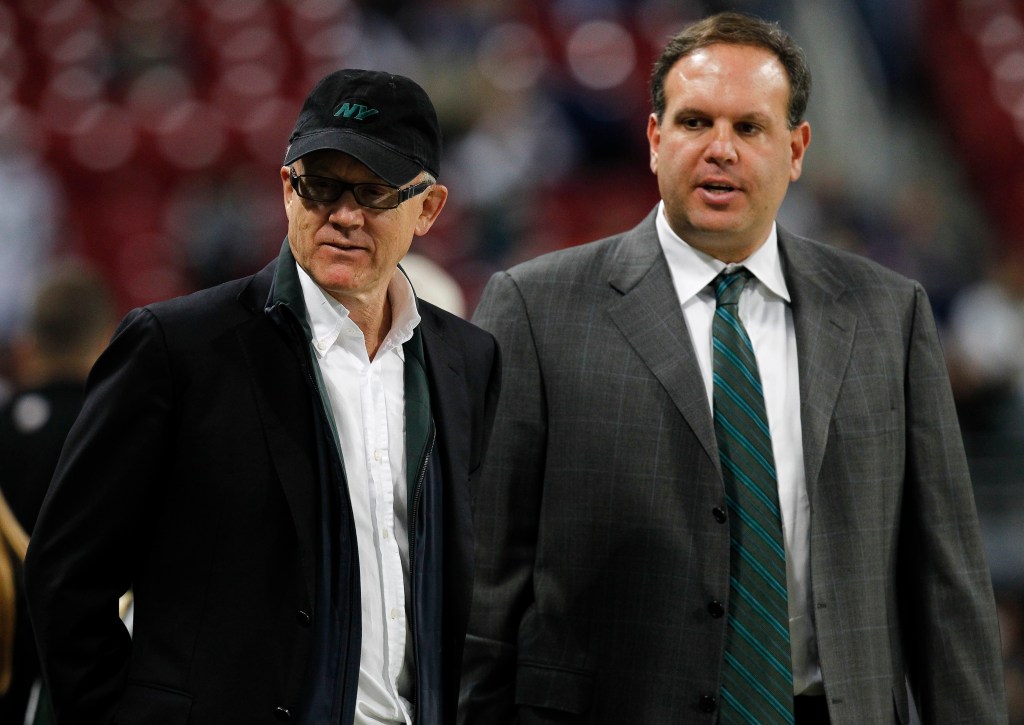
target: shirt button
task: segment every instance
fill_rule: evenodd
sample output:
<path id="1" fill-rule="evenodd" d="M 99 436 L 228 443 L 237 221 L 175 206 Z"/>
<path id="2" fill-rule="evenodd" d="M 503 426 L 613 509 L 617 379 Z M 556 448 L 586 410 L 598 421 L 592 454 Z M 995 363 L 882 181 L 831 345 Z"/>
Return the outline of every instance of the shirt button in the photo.
<path id="1" fill-rule="evenodd" d="M 389 538 L 389 531 L 386 527 L 384 530 L 383 528 L 382 536 L 384 540 L 388 540 Z"/>
<path id="2" fill-rule="evenodd" d="M 717 707 L 717 699 L 714 695 L 707 694 L 700 696 L 699 707 L 702 712 L 709 713 L 714 712 Z"/>
<path id="3" fill-rule="evenodd" d="M 291 721 L 292 717 L 292 713 L 288 708 L 282 707 L 276 707 L 274 713 L 277 720 L 286 722 Z"/>
<path id="4" fill-rule="evenodd" d="M 712 512 L 715 519 L 718 523 L 724 523 L 727 519 L 727 513 L 725 509 L 721 507 L 715 507 Z"/>
<path id="5" fill-rule="evenodd" d="M 707 610 L 711 617 L 716 618 L 720 618 L 724 615 L 725 611 L 723 604 L 717 600 L 713 600 L 707 605 Z"/>
<path id="6" fill-rule="evenodd" d="M 392 608 L 390 612 L 391 619 L 396 620 L 397 620 L 399 616 L 399 612 L 397 608 Z"/>
<path id="7" fill-rule="evenodd" d="M 381 459 L 382 455 L 380 450 L 378 449 L 379 450 L 375 450 L 373 456 L 375 461 L 379 462 Z"/>

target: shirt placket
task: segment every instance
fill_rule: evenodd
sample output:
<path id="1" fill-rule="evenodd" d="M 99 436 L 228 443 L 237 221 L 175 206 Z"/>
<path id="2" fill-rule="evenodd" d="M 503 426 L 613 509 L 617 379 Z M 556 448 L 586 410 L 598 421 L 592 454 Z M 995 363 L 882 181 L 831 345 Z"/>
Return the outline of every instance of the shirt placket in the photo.
<path id="1" fill-rule="evenodd" d="M 381 593 L 384 605 L 388 676 L 390 689 L 397 693 L 397 680 L 404 661 L 406 630 L 405 595 L 401 562 L 394 530 L 394 483 L 392 478 L 386 401 L 382 365 L 372 363 L 367 369 L 363 409 L 369 417 L 365 424 L 368 452 L 368 466 L 376 527 L 380 538 Z"/>

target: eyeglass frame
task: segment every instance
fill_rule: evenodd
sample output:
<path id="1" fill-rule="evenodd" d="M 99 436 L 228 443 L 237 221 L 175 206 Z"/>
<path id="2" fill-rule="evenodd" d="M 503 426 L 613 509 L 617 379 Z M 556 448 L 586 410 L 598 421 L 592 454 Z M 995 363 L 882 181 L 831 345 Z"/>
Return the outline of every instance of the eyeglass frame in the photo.
<path id="1" fill-rule="evenodd" d="M 371 182 L 350 183 L 335 178 L 309 174 L 298 174 L 294 167 L 289 166 L 289 173 L 290 182 L 295 193 L 301 198 L 321 204 L 332 204 L 338 202 L 347 191 L 352 191 L 354 201 L 362 207 L 377 210 L 387 210 L 396 208 L 406 201 L 424 192 L 436 183 L 436 179 L 428 178 L 421 182 L 404 187 L 397 187 L 386 184 Z M 397 191 L 397 200 L 393 205 L 385 206 L 373 206 L 362 203 L 356 194 L 356 188 L 368 186 L 383 187 Z M 330 182 L 337 185 L 341 189 L 334 199 L 317 199 L 305 195 L 299 190 L 300 180 L 306 177 Z"/>

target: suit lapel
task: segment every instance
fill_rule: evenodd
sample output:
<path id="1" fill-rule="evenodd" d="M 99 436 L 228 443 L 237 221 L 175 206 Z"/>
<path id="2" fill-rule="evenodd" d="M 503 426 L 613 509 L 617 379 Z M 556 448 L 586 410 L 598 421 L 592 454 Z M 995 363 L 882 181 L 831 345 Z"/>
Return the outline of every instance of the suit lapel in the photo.
<path id="1" fill-rule="evenodd" d="M 470 453 L 466 446 L 469 436 L 457 433 L 471 419 L 463 356 L 445 339 L 443 322 L 420 302 L 422 337 L 427 373 L 430 384 L 430 404 L 434 417 L 438 438 L 443 443 L 446 453 L 453 466 L 457 463 L 464 464 L 469 461 Z M 460 495 L 469 492 L 461 491 Z"/>
<path id="2" fill-rule="evenodd" d="M 622 334 L 661 383 L 716 467 L 719 463 L 713 424 L 699 367 L 667 265 L 658 242 L 654 218 L 657 210 L 621 239 L 608 283 L 622 295 L 609 305 L 608 312 Z M 805 468 L 809 491 L 820 470 L 834 408 L 852 349 L 856 318 L 838 302 L 846 286 L 831 270 L 822 265 L 811 244 L 779 228 L 779 244 L 791 297 L 798 355 Z"/>
<path id="3" fill-rule="evenodd" d="M 464 622 L 468 615 L 466 608 L 471 597 L 472 542 L 464 536 L 473 529 L 468 482 L 471 453 L 467 429 L 472 419 L 464 357 L 447 339 L 444 320 L 419 300 L 423 346 L 430 391 L 430 402 L 443 466 L 445 519 L 443 525 L 446 604 L 455 621 Z M 449 592 L 449 587 L 458 591 L 453 594 Z"/>
<path id="4" fill-rule="evenodd" d="M 298 540 L 304 577 L 310 598 L 315 589 L 316 535 L 319 530 L 317 507 L 318 491 L 310 488 L 310 482 L 318 480 L 314 457 L 310 453 L 314 448 L 313 418 L 310 409 L 311 394 L 306 380 L 309 374 L 301 369 L 303 365 L 296 352 L 289 348 L 262 308 L 267 297 L 274 264 L 258 274 L 239 300 L 250 310 L 251 319 L 237 329 L 237 337 L 251 374 L 250 380 L 273 465 L 290 510 Z"/>
<path id="5" fill-rule="evenodd" d="M 786 277 L 792 300 L 792 310 L 797 344 L 805 472 L 809 495 L 813 493 L 824 455 L 830 424 L 842 381 L 849 363 L 856 324 L 856 317 L 838 303 L 846 286 L 831 270 L 820 263 L 820 258 L 811 244 L 788 233 L 779 228 L 779 241 Z"/>
<path id="6" fill-rule="evenodd" d="M 642 223 L 621 238 L 608 283 L 622 295 L 610 304 L 608 311 L 616 326 L 662 385 L 717 468 L 719 464 L 713 424 L 700 369 L 664 256 L 658 241 L 655 223 L 656 208 Z"/>

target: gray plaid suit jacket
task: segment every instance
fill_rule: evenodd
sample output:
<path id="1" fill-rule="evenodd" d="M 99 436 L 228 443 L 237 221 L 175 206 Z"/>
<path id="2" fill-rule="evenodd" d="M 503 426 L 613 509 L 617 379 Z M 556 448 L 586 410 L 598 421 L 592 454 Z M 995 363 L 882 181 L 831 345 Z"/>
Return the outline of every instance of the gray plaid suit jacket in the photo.
<path id="1" fill-rule="evenodd" d="M 463 670 L 460 720 L 468 725 L 551 723 L 714 723 L 726 620 L 711 603 L 728 597 L 729 527 L 713 515 L 725 503 L 712 419 L 692 345 L 657 238 L 653 213 L 628 233 L 537 258 L 491 278 L 473 321 L 495 334 L 502 348 L 504 383 L 491 445 L 474 510 L 477 544 L 477 575 Z M 805 468 L 811 511 L 811 566 L 816 633 L 828 704 L 834 725 L 908 723 L 908 681 L 925 723 L 1004 723 L 1007 719 L 995 608 L 959 428 L 930 306 L 921 286 L 862 258 L 780 231 L 779 238 L 797 336 Z"/>

